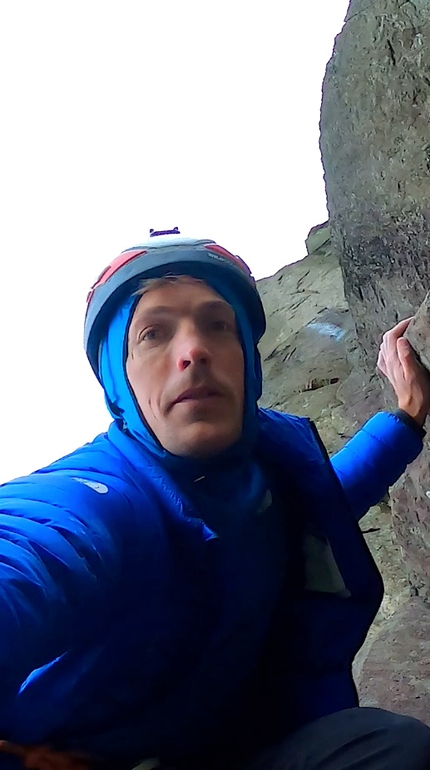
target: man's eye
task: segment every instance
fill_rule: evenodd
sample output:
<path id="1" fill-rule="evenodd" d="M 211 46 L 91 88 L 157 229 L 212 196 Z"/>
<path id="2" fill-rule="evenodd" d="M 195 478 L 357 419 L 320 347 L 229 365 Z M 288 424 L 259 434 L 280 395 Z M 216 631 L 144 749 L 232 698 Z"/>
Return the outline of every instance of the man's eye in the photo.
<path id="1" fill-rule="evenodd" d="M 227 321 L 220 319 L 212 321 L 212 328 L 216 331 L 228 331 L 232 329 L 232 326 Z"/>
<path id="2" fill-rule="evenodd" d="M 148 342 L 157 341 L 160 336 L 160 330 L 159 330 L 155 328 L 150 328 L 145 330 L 144 330 L 140 336 L 140 341 L 144 341 Z"/>

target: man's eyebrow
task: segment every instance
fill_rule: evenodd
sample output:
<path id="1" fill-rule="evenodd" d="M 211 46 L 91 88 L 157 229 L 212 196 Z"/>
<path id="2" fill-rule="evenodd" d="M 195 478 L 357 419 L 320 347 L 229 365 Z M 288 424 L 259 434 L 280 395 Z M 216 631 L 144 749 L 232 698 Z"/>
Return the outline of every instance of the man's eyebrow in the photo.
<path id="1" fill-rule="evenodd" d="M 211 311 L 212 310 L 216 311 L 219 310 L 227 310 L 233 313 L 234 311 L 231 305 L 224 300 L 220 299 L 221 300 L 214 300 L 205 302 L 200 305 L 198 309 Z"/>
<path id="2" fill-rule="evenodd" d="M 154 315 L 168 314 L 173 312 L 171 307 L 159 305 L 160 306 L 155 306 L 148 308 L 143 309 L 136 315 L 136 320 L 138 320 Z"/>
<path id="3" fill-rule="evenodd" d="M 133 321 L 133 325 L 138 324 L 158 316 L 167 315 L 176 315 L 178 311 L 170 306 L 159 305 L 148 308 L 142 309 Z M 221 300 L 212 300 L 201 303 L 197 308 L 197 313 L 210 312 L 222 310 L 227 310 L 234 313 L 233 308 L 225 300 L 219 299 Z"/>

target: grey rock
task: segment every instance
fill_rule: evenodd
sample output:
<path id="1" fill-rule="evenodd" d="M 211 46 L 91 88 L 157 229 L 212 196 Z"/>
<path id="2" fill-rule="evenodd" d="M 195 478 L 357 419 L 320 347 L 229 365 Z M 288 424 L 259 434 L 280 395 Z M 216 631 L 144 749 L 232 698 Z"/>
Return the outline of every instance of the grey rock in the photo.
<path id="1" fill-rule="evenodd" d="M 309 232 L 305 242 L 307 253 L 308 255 L 313 254 L 323 254 L 326 256 L 331 253 L 331 234 L 329 222 L 327 221 L 322 224 L 313 227 Z"/>
<path id="2" fill-rule="evenodd" d="M 351 0 L 344 28 L 337 39 L 324 81 L 321 120 L 321 147 L 324 164 L 333 252 L 339 259 L 344 280 L 345 294 L 357 333 L 362 369 L 356 368 L 337 394 L 346 404 L 346 420 L 361 419 L 360 391 L 365 394 L 366 406 L 393 405 L 392 391 L 374 371 L 381 335 L 400 319 L 414 315 L 430 288 L 430 142 L 428 129 L 430 116 L 430 0 L 407 2 L 403 0 Z M 428 442 L 424 451 L 393 490 L 391 501 L 398 542 L 404 554 L 412 591 L 430 601 L 430 500 L 426 493 L 430 491 L 430 459 Z M 425 337 L 414 344 L 428 349 Z"/>
<path id="3" fill-rule="evenodd" d="M 424 301 L 421 305 L 407 329 L 405 336 L 409 341 L 419 359 L 428 371 L 430 371 L 430 291 L 426 296 Z"/>
<path id="4" fill-rule="evenodd" d="M 372 640 L 370 644 L 366 644 L 360 652 L 355 662 L 355 675 L 362 706 L 373 706 L 416 717 L 430 725 L 430 608 L 419 598 L 407 601 Z"/>
<path id="5" fill-rule="evenodd" d="M 375 0 L 371 3 L 352 0 L 344 29 L 337 39 L 324 81 L 321 120 L 321 144 L 334 249 L 340 260 L 345 281 L 346 296 L 356 324 L 364 360 L 369 369 L 373 368 L 381 333 L 399 318 L 414 314 L 429 288 L 430 247 L 430 145 L 428 131 L 430 115 L 430 79 L 428 75 L 430 31 L 430 2 L 412 3 L 401 0 Z"/>
<path id="6" fill-rule="evenodd" d="M 264 376 L 262 405 L 309 417 L 315 422 L 329 453 L 336 451 L 353 435 L 359 425 L 378 408 L 372 387 L 363 388 L 363 374 L 357 356 L 357 341 L 344 295 L 342 275 L 338 261 L 332 250 L 329 227 L 325 223 L 312 229 L 306 241 L 309 253 L 305 259 L 285 267 L 273 276 L 259 281 L 258 286 L 267 316 L 267 331 L 260 345 Z M 401 552 L 393 534 L 391 511 L 385 502 L 370 511 L 363 521 L 363 526 L 369 546 L 383 573 L 386 589 L 385 599 L 372 633 L 376 633 L 379 627 L 409 595 L 408 582 Z"/>
<path id="7" fill-rule="evenodd" d="M 337 394 L 340 386 L 345 382 L 352 370 L 348 354 L 356 345 L 355 333 L 344 295 L 342 275 L 337 258 L 332 254 L 330 234 L 327 222 L 312 229 L 307 239 L 308 257 L 285 267 L 273 276 L 259 281 L 258 286 L 267 317 L 267 331 L 260 344 L 264 377 L 264 387 L 261 405 L 310 417 L 315 421 L 330 451 L 336 450 L 351 433 L 351 427 L 342 417 L 343 405 Z"/>
<path id="8" fill-rule="evenodd" d="M 315 421 L 329 452 L 335 452 L 380 405 L 381 391 L 378 378 L 363 371 L 352 320 L 345 298 L 341 270 L 332 246 L 330 230 L 326 223 L 312 229 L 307 240 L 308 256 L 299 262 L 285 267 L 275 275 L 258 283 L 268 321 L 266 334 L 260 345 L 265 378 L 262 404 L 298 414 L 305 414 Z M 428 666 L 426 661 L 427 649 L 423 647 L 428 629 L 428 620 L 420 624 L 421 613 L 426 620 L 428 611 L 421 598 L 427 587 L 414 572 L 412 591 L 418 596 L 409 604 L 413 566 L 412 556 L 408 560 L 409 577 L 405 564 L 403 550 L 394 534 L 392 511 L 385 500 L 368 512 L 361 524 L 365 538 L 384 578 L 385 594 L 382 606 L 355 663 L 355 673 L 363 705 L 377 705 L 420 717 L 428 715 Z M 414 509 L 409 504 L 410 496 L 417 493 L 403 488 L 403 508 Z M 409 527 L 409 519 L 402 513 L 405 530 Z M 421 541 L 417 539 L 416 549 L 421 547 Z M 415 323 L 410 332 L 418 330 Z M 321 328 L 329 333 L 321 335 Z"/>

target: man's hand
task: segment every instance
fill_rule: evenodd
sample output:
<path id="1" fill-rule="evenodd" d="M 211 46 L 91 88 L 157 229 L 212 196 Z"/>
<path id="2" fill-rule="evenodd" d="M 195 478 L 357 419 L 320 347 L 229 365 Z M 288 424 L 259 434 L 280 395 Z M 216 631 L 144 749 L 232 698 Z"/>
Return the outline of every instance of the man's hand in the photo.
<path id="1" fill-rule="evenodd" d="M 383 335 L 377 363 L 378 368 L 387 378 L 393 387 L 398 401 L 398 407 L 411 416 L 422 427 L 430 410 L 430 376 L 426 369 L 419 363 L 409 342 L 402 336 L 413 318 L 409 318 L 402 321 Z"/>

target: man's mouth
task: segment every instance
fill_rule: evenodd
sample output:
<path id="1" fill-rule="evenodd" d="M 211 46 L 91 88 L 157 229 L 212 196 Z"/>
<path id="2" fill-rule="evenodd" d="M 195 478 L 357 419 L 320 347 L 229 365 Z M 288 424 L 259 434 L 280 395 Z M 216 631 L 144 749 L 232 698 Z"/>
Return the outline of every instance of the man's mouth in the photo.
<path id="1" fill-rule="evenodd" d="M 173 403 L 173 405 L 189 401 L 200 401 L 217 397 L 221 395 L 216 389 L 205 387 L 189 388 L 181 394 Z"/>

